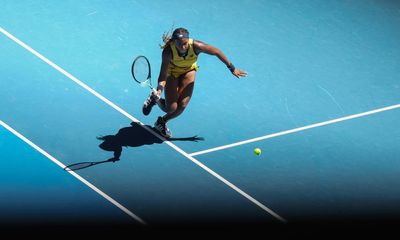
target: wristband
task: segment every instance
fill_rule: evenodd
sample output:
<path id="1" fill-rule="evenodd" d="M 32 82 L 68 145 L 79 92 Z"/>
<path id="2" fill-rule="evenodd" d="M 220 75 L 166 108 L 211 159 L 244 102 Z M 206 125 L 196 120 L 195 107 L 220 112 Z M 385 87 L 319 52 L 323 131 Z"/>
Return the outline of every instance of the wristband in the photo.
<path id="1" fill-rule="evenodd" d="M 235 69 L 235 66 L 231 63 L 230 62 L 228 66 L 227 64 L 227 68 L 233 73 Z"/>

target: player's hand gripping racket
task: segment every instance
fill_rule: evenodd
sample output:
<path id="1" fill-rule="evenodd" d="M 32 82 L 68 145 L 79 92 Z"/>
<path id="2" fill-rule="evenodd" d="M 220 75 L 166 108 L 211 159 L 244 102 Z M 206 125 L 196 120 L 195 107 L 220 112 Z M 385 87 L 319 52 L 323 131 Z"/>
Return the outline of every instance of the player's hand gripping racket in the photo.
<path id="1" fill-rule="evenodd" d="M 144 56 L 140 55 L 142 56 L 137 56 L 133 62 L 131 70 L 133 78 L 133 79 L 143 87 L 147 87 L 147 86 L 152 90 L 155 95 L 157 93 L 156 89 L 152 86 L 151 79 L 151 68 L 149 60 Z"/>

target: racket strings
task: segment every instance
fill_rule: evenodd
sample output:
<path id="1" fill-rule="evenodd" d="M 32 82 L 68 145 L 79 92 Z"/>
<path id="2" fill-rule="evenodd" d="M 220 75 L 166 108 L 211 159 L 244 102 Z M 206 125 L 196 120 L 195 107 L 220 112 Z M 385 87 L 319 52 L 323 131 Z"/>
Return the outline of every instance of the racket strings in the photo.
<path id="1" fill-rule="evenodd" d="M 149 67 L 148 63 L 145 59 L 141 58 L 138 58 L 133 67 L 133 74 L 136 80 L 142 83 L 146 86 L 148 82 L 149 72 Z"/>

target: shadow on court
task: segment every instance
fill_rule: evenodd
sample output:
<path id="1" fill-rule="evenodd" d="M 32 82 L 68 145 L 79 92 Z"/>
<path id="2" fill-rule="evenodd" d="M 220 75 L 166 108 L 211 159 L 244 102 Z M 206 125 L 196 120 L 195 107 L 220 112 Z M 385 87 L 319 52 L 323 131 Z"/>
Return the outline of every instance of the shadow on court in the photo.
<path id="1" fill-rule="evenodd" d="M 164 138 L 160 138 L 151 133 L 137 123 L 132 122 L 130 127 L 126 127 L 122 128 L 114 135 L 99 136 L 97 139 L 103 141 L 99 146 L 102 150 L 113 152 L 113 157 L 107 160 L 94 162 L 85 162 L 75 163 L 65 167 L 64 170 L 70 171 L 73 170 L 73 171 L 108 162 L 114 162 L 119 161 L 122 154 L 123 147 L 139 147 L 145 145 L 159 144 L 164 142 L 166 140 Z M 169 138 L 168 141 L 193 141 L 195 142 L 205 140 L 201 137 L 194 136 L 190 137 L 174 138 Z M 146 125 L 147 128 L 152 130 L 153 132 L 157 133 L 157 130 L 150 126 Z"/>

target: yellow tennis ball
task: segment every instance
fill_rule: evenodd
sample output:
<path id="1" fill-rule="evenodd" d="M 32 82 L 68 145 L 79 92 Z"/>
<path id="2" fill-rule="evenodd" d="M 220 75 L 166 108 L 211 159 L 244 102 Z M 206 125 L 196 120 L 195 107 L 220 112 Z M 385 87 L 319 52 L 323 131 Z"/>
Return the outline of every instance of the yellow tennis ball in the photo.
<path id="1" fill-rule="evenodd" d="M 254 154 L 258 156 L 259 155 L 261 154 L 261 149 L 259 148 L 255 148 L 254 150 Z"/>

